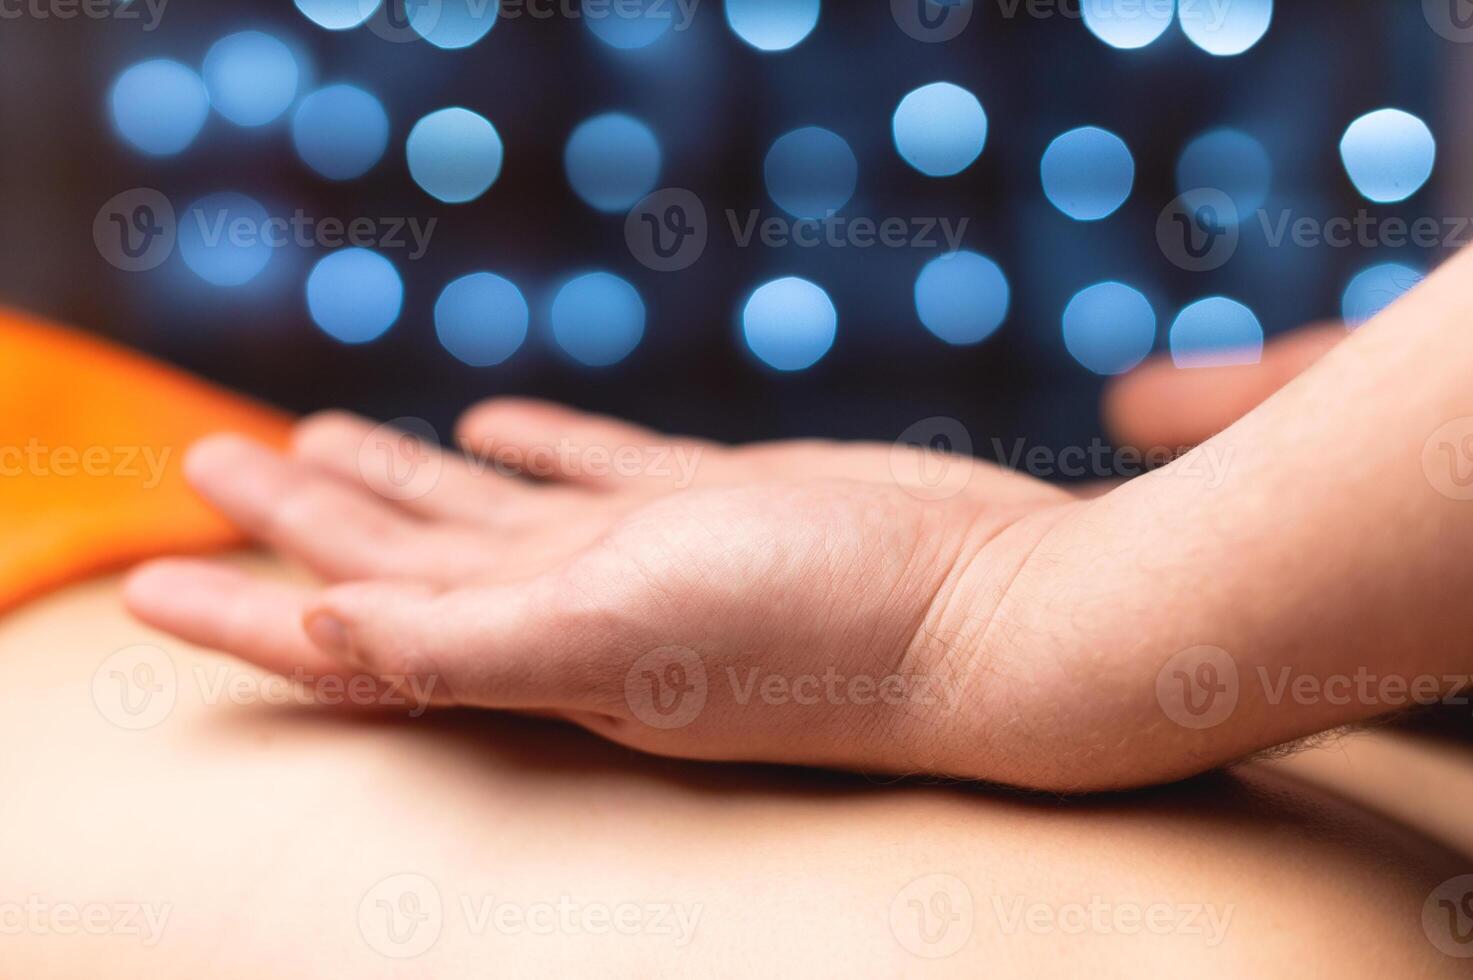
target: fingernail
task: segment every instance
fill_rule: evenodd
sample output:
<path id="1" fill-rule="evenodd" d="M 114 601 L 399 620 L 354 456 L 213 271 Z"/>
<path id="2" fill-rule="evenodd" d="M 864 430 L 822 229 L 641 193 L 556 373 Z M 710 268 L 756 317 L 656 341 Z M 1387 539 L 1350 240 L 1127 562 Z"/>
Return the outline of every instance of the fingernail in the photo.
<path id="1" fill-rule="evenodd" d="M 337 617 L 329 613 L 314 613 L 307 618 L 304 627 L 310 639 L 323 651 L 346 661 L 357 663 L 357 658 L 347 626 Z"/>

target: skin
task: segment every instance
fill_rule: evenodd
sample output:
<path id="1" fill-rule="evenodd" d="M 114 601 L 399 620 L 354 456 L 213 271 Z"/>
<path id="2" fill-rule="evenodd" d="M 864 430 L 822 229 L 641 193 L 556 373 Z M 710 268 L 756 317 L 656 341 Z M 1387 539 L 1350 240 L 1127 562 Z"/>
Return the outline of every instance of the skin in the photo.
<path id="1" fill-rule="evenodd" d="M 0 811 L 0 976 L 30 980 L 111 980 L 490 977 L 831 976 L 1050 978 L 1467 977 L 1467 963 L 1433 945 L 1451 919 L 1438 908 L 1427 932 L 1423 910 L 1440 884 L 1470 870 L 1473 743 L 1413 738 L 1394 730 L 1355 733 L 1285 759 L 1257 761 L 1164 788 L 1075 799 L 780 767 L 690 764 L 626 750 L 565 725 L 474 710 L 433 712 L 409 721 L 303 707 L 269 698 L 271 677 L 128 620 L 120 607 L 116 579 L 84 582 L 21 608 L 0 621 L 0 783 L 15 788 Z M 566 898 L 582 907 L 668 902 L 701 915 L 687 936 L 558 928 L 548 932 L 471 925 L 488 900 L 522 907 Z M 427 876 L 443 899 L 443 929 L 423 953 L 392 959 L 367 930 L 399 909 L 364 900 L 386 877 Z M 101 935 L 15 918 L 32 897 L 52 907 L 136 902 L 159 911 L 155 943 L 138 933 L 147 921 Z M 116 654 L 141 646 L 157 660 L 173 694 L 141 731 L 117 713 Z M 969 890 L 972 929 L 958 949 L 915 942 L 938 908 L 914 881 L 949 875 Z M 1046 913 L 1097 903 L 1142 916 L 1133 926 L 1056 921 Z M 283 584 L 302 579 L 279 562 L 255 555 L 227 557 L 232 566 Z M 1145 911 L 1158 903 L 1203 914 L 1162 930 L 1142 928 Z M 1015 917 L 1041 906 L 1043 924 Z"/>
<path id="2" fill-rule="evenodd" d="M 327 580 L 324 589 L 269 584 L 208 563 L 168 560 L 139 569 L 126 586 L 128 606 L 150 624 L 273 670 L 434 678 L 443 703 L 556 715 L 639 750 L 687 758 L 804 763 L 879 772 L 943 774 L 1059 791 L 1115 789 L 1183 778 L 1270 746 L 1406 708 L 1388 698 L 1289 697 L 1271 684 L 1284 668 L 1315 683 L 1357 672 L 1432 679 L 1431 698 L 1450 692 L 1449 675 L 1468 668 L 1465 538 L 1473 537 L 1473 504 L 1439 495 L 1423 465 L 1423 446 L 1444 423 L 1473 413 L 1466 289 L 1473 253 L 1457 258 L 1401 303 L 1336 346 L 1330 333 L 1272 347 L 1257 370 L 1178 373 L 1179 385 L 1156 364 L 1110 394 L 1106 414 L 1126 441 L 1207 441 L 1171 466 L 1102 494 L 1080 496 L 986 464 L 885 446 L 802 443 L 731 447 L 678 439 L 546 404 L 499 400 L 471 410 L 457 432 L 471 459 L 521 460 L 514 450 L 570 444 L 560 463 L 517 477 L 421 446 L 430 479 L 411 496 L 385 476 L 393 448 L 369 422 L 334 413 L 304 421 L 286 457 L 228 435 L 206 440 L 191 452 L 186 470 L 197 489 L 256 538 Z M 1182 724 L 1170 691 L 1220 680 L 1181 656 L 1219 649 L 1241 681 L 1233 711 L 1206 728 Z M 689 488 L 664 475 L 590 476 L 591 460 L 629 446 L 700 453 Z M 693 683 L 704 670 L 705 705 L 674 727 L 649 696 Z M 1206 453 L 1229 462 L 1221 483 L 1208 484 L 1200 464 Z M 1190 413 L 1188 383 L 1208 392 Z"/>

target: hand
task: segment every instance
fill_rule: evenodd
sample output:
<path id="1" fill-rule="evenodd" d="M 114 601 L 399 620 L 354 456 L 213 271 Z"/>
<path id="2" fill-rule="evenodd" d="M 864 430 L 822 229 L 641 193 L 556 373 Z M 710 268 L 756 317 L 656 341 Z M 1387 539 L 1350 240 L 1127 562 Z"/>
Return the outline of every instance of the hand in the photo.
<path id="1" fill-rule="evenodd" d="M 167 561 L 144 567 L 128 583 L 128 604 L 144 619 L 196 642 L 232 652 L 271 670 L 434 678 L 441 702 L 555 714 L 638 749 L 683 757 L 811 763 L 885 772 L 928 772 L 1066 789 L 1132 785 L 1202 769 L 1196 754 L 1171 750 L 1158 705 L 1141 702 L 1161 664 L 1148 649 L 1104 665 L 1097 646 L 1079 641 L 1069 595 L 1083 592 L 1094 560 L 1087 544 L 1066 557 L 1045 544 L 1052 538 L 1078 539 L 1096 505 L 996 467 L 881 446 L 787 443 L 734 449 L 666 436 L 544 405 L 502 401 L 474 410 L 460 427 L 468 460 L 420 447 L 437 479 L 413 496 L 388 479 L 382 430 L 344 415 L 326 415 L 302 423 L 288 459 L 230 436 L 209 440 L 192 452 L 187 470 L 198 488 L 244 528 L 336 584 L 321 592 L 269 584 L 206 563 Z M 1284 348 L 1274 347 L 1260 368 L 1198 375 L 1233 405 L 1278 386 Z M 1128 607 L 1091 637 L 1129 650 L 1137 626 Z M 967 476 L 942 500 L 917 476 L 940 462 Z M 608 463 L 621 453 L 646 465 L 615 476 Z M 1101 766 L 1099 741 L 1132 746 Z M 1138 431 L 1152 416 L 1150 399 L 1125 399 L 1139 410 Z M 488 468 L 487 459 L 535 478 L 534 482 Z M 1228 421 L 1200 415 L 1203 437 Z"/>
<path id="2" fill-rule="evenodd" d="M 873 770 L 979 773 L 969 718 L 976 714 L 974 639 L 1032 541 L 1075 504 L 1065 492 L 972 460 L 931 460 L 919 450 L 806 442 L 735 448 L 679 439 L 546 405 L 501 400 L 470 413 L 459 428 L 467 459 L 422 446 L 424 467 L 438 477 L 409 495 L 376 453 L 401 447 L 368 422 L 336 413 L 302 422 L 288 457 L 230 435 L 205 440 L 190 453 L 185 469 L 198 490 L 249 533 L 333 583 L 321 591 L 265 582 L 208 562 L 168 560 L 135 572 L 125 590 L 130 609 L 150 623 L 278 672 L 434 678 L 441 703 L 553 713 L 638 749 L 684 757 L 797 762 Z M 909 482 L 925 466 L 950 463 L 967 476 L 945 500 Z M 491 469 L 486 460 L 522 470 L 528 479 Z M 637 467 L 611 466 L 621 455 Z"/>

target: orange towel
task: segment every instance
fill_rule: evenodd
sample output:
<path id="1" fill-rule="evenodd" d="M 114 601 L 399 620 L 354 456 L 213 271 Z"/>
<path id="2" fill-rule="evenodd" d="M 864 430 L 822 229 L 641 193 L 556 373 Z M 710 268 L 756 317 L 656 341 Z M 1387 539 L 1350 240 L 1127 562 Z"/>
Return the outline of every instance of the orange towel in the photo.
<path id="1" fill-rule="evenodd" d="M 283 414 L 107 342 L 16 313 L 0 310 L 0 613 L 53 588 L 159 554 L 218 550 L 240 544 L 239 534 L 189 489 L 181 474 L 182 456 L 191 442 L 212 431 L 235 430 L 276 445 L 284 442 L 289 421 Z"/>

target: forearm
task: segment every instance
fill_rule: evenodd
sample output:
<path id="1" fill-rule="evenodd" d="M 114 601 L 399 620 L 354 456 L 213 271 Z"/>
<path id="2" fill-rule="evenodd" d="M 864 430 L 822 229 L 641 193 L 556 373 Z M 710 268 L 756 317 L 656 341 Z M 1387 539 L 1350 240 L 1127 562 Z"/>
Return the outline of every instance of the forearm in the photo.
<path id="1" fill-rule="evenodd" d="M 1139 635 L 1154 662 L 1164 664 L 1179 652 L 1204 645 L 1225 650 L 1238 670 L 1239 701 L 1231 716 L 1195 735 L 1209 752 L 1244 751 L 1378 715 L 1449 693 L 1472 668 L 1467 647 L 1473 624 L 1473 500 L 1460 500 L 1445 467 L 1472 464 L 1460 442 L 1473 428 L 1446 425 L 1473 413 L 1473 260 L 1473 251 L 1456 257 L 1418 292 L 1361 331 L 1278 395 L 1171 468 L 1119 491 L 1088 516 L 1090 533 L 1104 529 L 1110 538 L 1093 601 L 1108 607 L 1111 593 L 1161 596 L 1159 607 L 1146 610 Z M 1191 673 L 1202 658 L 1189 656 L 1175 667 Z M 1129 639 L 1105 634 L 1116 645 Z"/>

